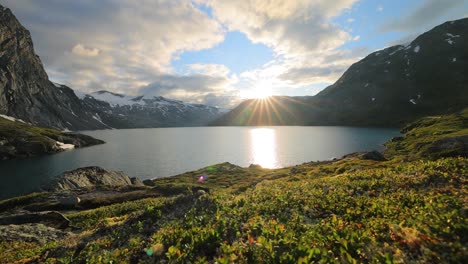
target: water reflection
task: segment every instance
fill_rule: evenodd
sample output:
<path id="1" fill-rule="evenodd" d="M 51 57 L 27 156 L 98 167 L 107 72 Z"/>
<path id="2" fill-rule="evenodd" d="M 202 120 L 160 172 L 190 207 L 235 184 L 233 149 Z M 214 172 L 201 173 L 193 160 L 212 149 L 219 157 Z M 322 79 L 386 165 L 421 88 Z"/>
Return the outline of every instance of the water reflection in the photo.
<path id="1" fill-rule="evenodd" d="M 274 168 L 278 167 L 276 137 L 275 130 L 270 128 L 256 128 L 250 130 L 251 149 L 252 163 L 257 164 L 265 168 Z"/>

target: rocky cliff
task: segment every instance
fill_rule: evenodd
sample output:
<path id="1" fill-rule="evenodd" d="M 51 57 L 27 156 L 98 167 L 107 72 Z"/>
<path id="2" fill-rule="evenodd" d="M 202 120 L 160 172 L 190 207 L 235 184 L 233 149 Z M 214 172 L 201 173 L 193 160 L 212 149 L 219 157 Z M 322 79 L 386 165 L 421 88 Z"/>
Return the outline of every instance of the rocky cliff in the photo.
<path id="1" fill-rule="evenodd" d="M 107 127 L 87 113 L 92 110 L 82 105 L 72 90 L 64 86 L 56 87 L 48 78 L 40 59 L 35 53 L 30 33 L 22 26 L 9 9 L 0 6 L 0 114 L 16 117 L 32 124 L 63 129 L 67 128 L 72 130 L 105 128 Z"/>

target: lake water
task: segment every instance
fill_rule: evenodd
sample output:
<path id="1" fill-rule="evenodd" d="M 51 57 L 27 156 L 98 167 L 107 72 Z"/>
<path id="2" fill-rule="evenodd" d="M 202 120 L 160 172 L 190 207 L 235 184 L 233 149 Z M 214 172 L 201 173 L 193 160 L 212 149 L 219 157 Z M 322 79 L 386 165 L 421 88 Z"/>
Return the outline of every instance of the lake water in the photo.
<path id="1" fill-rule="evenodd" d="M 28 159 L 8 161 L 0 161 L 0 197 L 7 197 L 32 191 L 46 181 L 66 171 L 86 166 L 99 166 L 112 170 L 122 170 L 130 176 L 145 179 L 175 175 L 226 161 L 244 167 L 254 163 L 266 168 L 276 168 L 294 165 L 309 161 L 326 160 L 353 152 L 359 151 L 384 149 L 383 143 L 395 136 L 401 135 L 397 129 L 341 127 L 316 127 L 207 127 L 136 129 L 87 131 L 80 132 L 106 141 L 106 144 Z"/>

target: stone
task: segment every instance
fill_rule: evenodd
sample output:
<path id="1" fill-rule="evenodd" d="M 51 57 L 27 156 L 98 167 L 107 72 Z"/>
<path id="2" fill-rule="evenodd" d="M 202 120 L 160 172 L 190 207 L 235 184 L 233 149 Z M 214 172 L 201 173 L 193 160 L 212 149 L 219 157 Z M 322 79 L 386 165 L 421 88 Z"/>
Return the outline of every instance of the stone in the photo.
<path id="1" fill-rule="evenodd" d="M 91 166 L 93 167 L 88 167 L 80 168 L 70 171 L 65 172 L 60 176 L 55 179 L 49 184 L 43 188 L 49 191 L 60 191 L 69 190 L 92 187 L 103 186 L 124 186 L 133 185 L 132 180 L 126 175 L 122 172 L 112 171 L 108 171 L 100 167 Z M 139 181 L 134 180 L 135 184 Z"/>
<path id="2" fill-rule="evenodd" d="M 374 150 L 374 151 L 367 152 L 362 155 L 361 158 L 365 160 L 383 161 L 384 161 L 388 160 L 383 156 L 383 154 L 379 152 Z"/>
<path id="3" fill-rule="evenodd" d="M 58 212 L 54 211 L 47 211 L 49 212 L 31 213 L 21 213 L 5 216 L 0 218 L 0 225 L 19 225 L 31 223 L 40 223 L 45 225 L 51 227 L 58 229 L 64 229 L 69 228 L 70 220 L 62 214 Z"/>

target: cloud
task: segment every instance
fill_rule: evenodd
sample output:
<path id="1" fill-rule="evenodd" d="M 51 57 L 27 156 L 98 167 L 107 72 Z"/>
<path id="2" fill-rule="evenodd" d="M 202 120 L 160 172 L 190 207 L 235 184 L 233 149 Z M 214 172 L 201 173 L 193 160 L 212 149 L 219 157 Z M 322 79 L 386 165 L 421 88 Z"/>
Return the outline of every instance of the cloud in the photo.
<path id="1" fill-rule="evenodd" d="M 419 30 L 428 26 L 434 26 L 433 23 L 440 23 L 439 19 L 450 13 L 456 12 L 451 17 L 456 17 L 458 13 L 460 17 L 464 15 L 460 12 L 464 9 L 457 10 L 457 7 L 463 6 L 468 4 L 468 0 L 446 0 L 442 1 L 438 0 L 426 0 L 419 6 L 402 17 L 392 19 L 380 26 L 379 31 L 383 32 L 398 31 L 404 31 Z"/>
<path id="2" fill-rule="evenodd" d="M 73 53 L 77 55 L 84 56 L 88 56 L 93 57 L 99 55 L 100 50 L 96 48 L 88 48 L 81 44 L 78 44 L 73 47 L 72 52 Z"/>
<path id="3" fill-rule="evenodd" d="M 170 64 L 172 59 L 185 51 L 196 51 L 213 47 L 224 40 L 225 31 L 219 23 L 195 7 L 190 1 L 178 0 L 152 0 L 130 1 L 124 0 L 102 1 L 85 0 L 81 1 L 33 0 L 6 0 L 2 3 L 11 9 L 25 27 L 31 31 L 36 51 L 41 57 L 51 78 L 79 90 L 90 92 L 103 89 L 130 94 L 136 94 L 135 88 L 154 82 L 154 78 L 171 74 L 173 70 Z"/>
<path id="4" fill-rule="evenodd" d="M 349 18 L 345 21 L 348 23 L 352 23 L 355 22 L 355 19 L 353 18 Z"/>
<path id="5" fill-rule="evenodd" d="M 261 1 L 263 0 L 244 0 L 232 1 L 210 0 L 199 0 L 197 1 L 211 7 L 213 15 L 217 19 L 231 30 L 237 30 L 245 33 L 250 40 L 255 43 L 262 43 L 270 47 L 278 54 L 290 56 L 307 53 L 315 53 L 333 49 L 345 43 L 350 37 L 348 33 L 344 31 L 337 25 L 330 22 L 330 19 L 338 15 L 343 11 L 351 7 L 357 0 L 342 0 L 332 1 L 310 0 L 287 1 L 279 0 Z"/>
<path id="6" fill-rule="evenodd" d="M 230 71 L 226 66 L 217 64 L 190 64 L 188 73 L 184 75 L 176 74 L 162 74 L 153 76 L 153 82 L 147 85 L 140 87 L 138 94 L 142 94 L 150 96 L 162 96 L 181 100 L 193 103 L 201 103 L 224 108 L 232 108 L 239 102 L 238 93 L 234 86 L 238 80 L 237 76 L 233 74 L 230 75 Z"/>
<path id="7" fill-rule="evenodd" d="M 379 12 L 382 12 L 384 9 L 384 7 L 382 6 L 378 6 L 376 10 Z"/>

